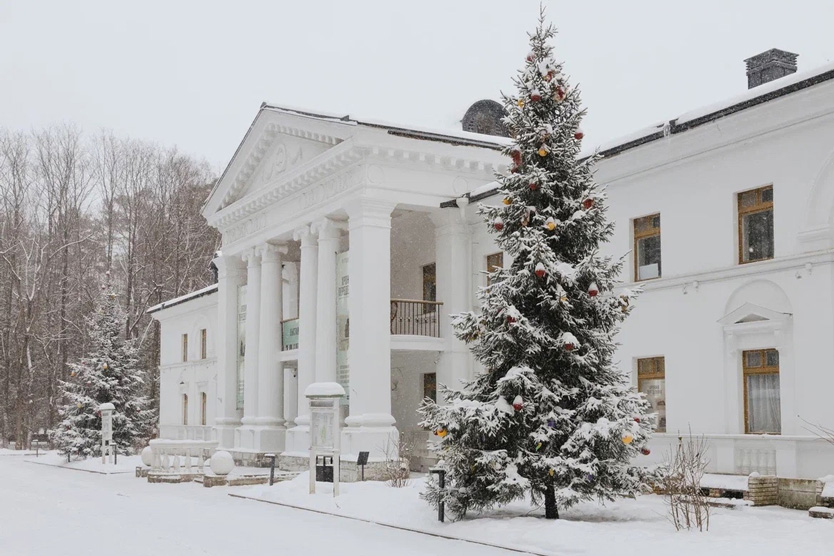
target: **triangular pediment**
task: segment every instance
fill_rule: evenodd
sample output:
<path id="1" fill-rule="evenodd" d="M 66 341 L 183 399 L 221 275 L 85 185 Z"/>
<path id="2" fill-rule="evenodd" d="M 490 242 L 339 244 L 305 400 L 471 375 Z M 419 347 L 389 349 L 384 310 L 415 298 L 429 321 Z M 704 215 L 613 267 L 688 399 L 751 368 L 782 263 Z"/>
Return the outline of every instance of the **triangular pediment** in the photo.
<path id="1" fill-rule="evenodd" d="M 212 191 L 204 207 L 203 214 L 210 222 L 212 215 L 249 196 L 256 195 L 295 171 L 315 164 L 315 160 L 350 136 L 352 126 L 325 117 L 317 118 L 263 106 L 226 169 Z"/>
<path id="2" fill-rule="evenodd" d="M 721 324 L 730 325 L 769 321 L 783 321 L 791 316 L 790 314 L 776 311 L 748 302 L 743 304 L 717 321 Z"/>

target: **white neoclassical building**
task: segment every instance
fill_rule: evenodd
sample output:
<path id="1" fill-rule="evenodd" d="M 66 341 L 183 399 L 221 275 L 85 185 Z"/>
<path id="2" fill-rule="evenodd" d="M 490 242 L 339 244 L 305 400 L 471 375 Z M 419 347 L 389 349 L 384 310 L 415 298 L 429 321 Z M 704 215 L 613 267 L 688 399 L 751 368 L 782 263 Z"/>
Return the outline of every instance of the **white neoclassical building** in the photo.
<path id="1" fill-rule="evenodd" d="M 485 270 L 508 263 L 475 211 L 477 203 L 498 203 L 493 174 L 507 170 L 500 150 L 507 138 L 468 132 L 435 132 L 264 104 L 205 205 L 204 217 L 222 233 L 222 252 L 217 255 L 218 284 L 150 309 L 162 326 L 160 435 L 171 438 L 215 438 L 241 461 L 257 460 L 264 452 L 282 452 L 286 460 L 305 455 L 309 446 L 309 412 L 303 392 L 312 382 L 340 382 L 348 394 L 343 407 L 342 453 L 351 460 L 362 450 L 379 459 L 402 432 L 417 436 L 416 467 L 426 464 L 416 410 L 423 396 L 437 397 L 436 384 L 455 385 L 479 372 L 465 345 L 453 338 L 448 314 L 477 308 L 476 291 L 486 283 Z M 605 250 L 626 258 L 623 286 L 644 289 L 620 336 L 620 364 L 652 402 L 662 419 L 648 462 L 656 461 L 680 431 L 708 436 L 711 471 L 813 478 L 834 473 L 834 448 L 812 433 L 815 426 L 834 426 L 834 66 L 794 74 L 796 56 L 775 49 L 747 61 L 751 88 L 736 98 L 658 124 L 601 148 L 596 180 L 607 185 L 615 236 Z M 495 103 L 481 101 L 464 117 L 464 129 L 501 133 Z"/>

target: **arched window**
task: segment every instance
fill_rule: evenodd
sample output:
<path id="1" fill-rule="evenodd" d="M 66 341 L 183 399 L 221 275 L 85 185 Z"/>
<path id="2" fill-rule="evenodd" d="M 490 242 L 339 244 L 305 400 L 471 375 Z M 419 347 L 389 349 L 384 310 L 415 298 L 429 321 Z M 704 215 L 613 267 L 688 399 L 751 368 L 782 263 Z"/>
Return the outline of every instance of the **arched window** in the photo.
<path id="1" fill-rule="evenodd" d="M 182 425 L 188 425 L 188 395 L 183 393 L 182 398 Z"/>

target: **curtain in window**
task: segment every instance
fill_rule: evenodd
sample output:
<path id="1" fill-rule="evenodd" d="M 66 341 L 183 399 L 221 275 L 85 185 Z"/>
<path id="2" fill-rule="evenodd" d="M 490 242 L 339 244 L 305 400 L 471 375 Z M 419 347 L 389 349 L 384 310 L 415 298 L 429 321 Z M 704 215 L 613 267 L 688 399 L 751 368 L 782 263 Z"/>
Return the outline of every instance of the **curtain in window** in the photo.
<path id="1" fill-rule="evenodd" d="M 778 373 L 747 375 L 748 417 L 748 427 L 750 433 L 781 433 L 780 400 L 780 382 Z"/>

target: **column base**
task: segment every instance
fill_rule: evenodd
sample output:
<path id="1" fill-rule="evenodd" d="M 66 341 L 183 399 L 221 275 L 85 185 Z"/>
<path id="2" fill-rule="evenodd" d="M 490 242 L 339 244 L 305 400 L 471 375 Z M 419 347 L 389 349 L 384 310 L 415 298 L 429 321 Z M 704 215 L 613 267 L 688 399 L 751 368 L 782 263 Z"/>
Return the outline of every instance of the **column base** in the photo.
<path id="1" fill-rule="evenodd" d="M 383 414 L 366 414 L 359 416 L 351 416 L 345 420 L 347 427 L 341 431 L 341 452 L 344 457 L 355 460 L 360 452 L 367 451 L 371 460 L 377 460 L 394 459 L 398 457 L 399 439 L 399 431 L 394 425 L 395 421 L 392 416 Z"/>
<path id="2" fill-rule="evenodd" d="M 295 418 L 295 426 L 286 431 L 285 451 L 282 454 L 289 455 L 308 455 L 310 446 L 310 431 L 309 427 L 310 419 L 310 415 L 302 415 Z"/>
<path id="3" fill-rule="evenodd" d="M 235 431 L 240 425 L 239 421 L 227 421 L 221 422 L 218 419 L 218 423 L 213 427 L 214 438 L 218 441 L 218 449 L 223 450 L 229 450 L 235 447 L 236 436 Z"/>

